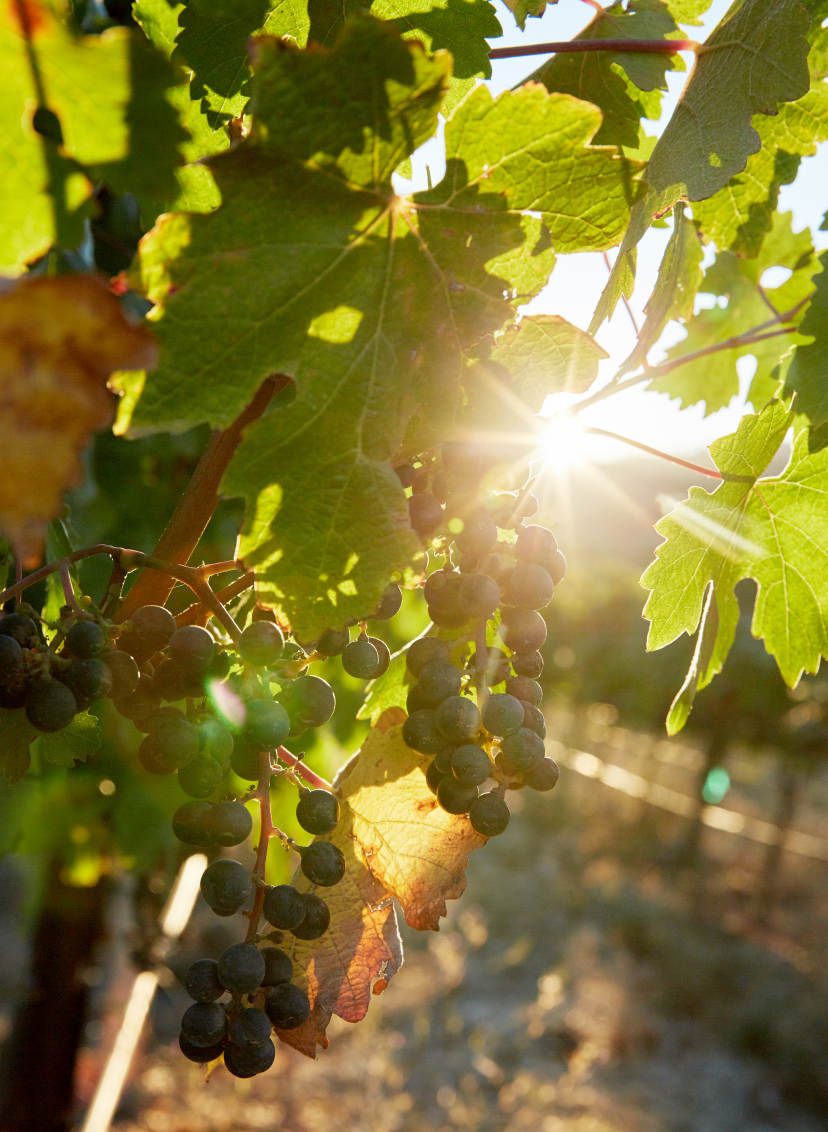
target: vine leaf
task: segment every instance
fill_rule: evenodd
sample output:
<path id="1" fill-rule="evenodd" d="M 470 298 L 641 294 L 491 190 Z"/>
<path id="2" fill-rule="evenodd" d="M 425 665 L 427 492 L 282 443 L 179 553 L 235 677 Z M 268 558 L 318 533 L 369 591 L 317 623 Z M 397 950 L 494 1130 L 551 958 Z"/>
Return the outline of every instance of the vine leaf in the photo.
<path id="1" fill-rule="evenodd" d="M 812 337 L 812 341 L 797 346 L 786 377 L 785 394 L 797 392 L 796 410 L 807 415 L 813 427 L 818 427 L 828 421 L 828 253 L 823 253 L 819 260 L 822 270 L 814 276 L 816 291 L 800 327 L 800 335 Z"/>
<path id="2" fill-rule="evenodd" d="M 145 328 L 132 326 L 125 318 L 119 303 L 102 282 L 88 275 L 26 277 L 0 297 L 0 370 L 3 374 L 3 413 L 0 417 L 0 445 L 4 454 L 4 473 L 0 487 L 0 530 L 11 541 L 24 561 L 36 564 L 41 555 L 46 527 L 60 509 L 62 492 L 81 479 L 80 453 L 92 431 L 108 425 L 113 414 L 113 399 L 105 386 L 112 370 L 152 364 L 156 353 L 152 335 Z"/>
<path id="3" fill-rule="evenodd" d="M 0 109 L 0 134 L 4 171 L 0 191 L 0 272 L 15 274 L 56 242 L 70 248 L 81 244 L 93 183 L 102 181 L 120 194 L 128 185 L 130 191 L 170 196 L 175 192 L 175 168 L 181 164 L 180 146 L 187 136 L 165 95 L 180 79 L 179 73 L 138 31 L 116 28 L 104 35 L 74 38 L 44 4 L 30 5 L 37 13 L 32 34 L 32 48 L 48 108 L 57 116 L 62 143 L 44 139 L 33 129 L 33 116 L 39 101 L 25 42 L 17 22 L 15 4 L 5 4 L 0 11 L 0 63 L 4 76 L 4 95 Z"/>
<path id="4" fill-rule="evenodd" d="M 684 204 L 676 206 L 673 230 L 660 266 L 654 291 L 645 308 L 646 317 L 633 350 L 621 367 L 621 374 L 636 368 L 645 362 L 650 349 L 658 339 L 668 321 L 689 318 L 693 313 L 695 297 L 704 276 L 702 265 L 703 251 L 693 223 L 685 214 Z"/>
<path id="5" fill-rule="evenodd" d="M 403 199 L 394 195 L 389 180 L 403 158 L 433 133 L 448 71 L 448 58 L 400 39 L 389 25 L 364 16 L 348 24 L 336 49 L 303 53 L 269 41 L 258 41 L 254 124 L 248 141 L 210 162 L 225 204 L 208 217 L 166 216 L 142 242 L 138 285 L 159 304 L 154 318 L 161 347 L 161 365 L 148 377 L 132 421 L 134 429 L 186 426 L 206 419 L 220 428 L 235 418 L 267 375 L 278 371 L 294 377 L 298 396 L 291 405 L 251 426 L 226 475 L 222 490 L 249 498 L 240 553 L 258 575 L 260 599 L 280 610 L 303 639 L 311 639 L 330 624 L 371 611 L 393 571 L 402 568 L 419 546 L 408 526 L 406 500 L 388 461 L 398 449 L 415 414 L 424 447 L 441 439 L 454 417 L 472 352 L 546 284 L 558 251 L 601 249 L 620 236 L 629 214 L 630 166 L 613 149 L 588 146 L 601 118 L 595 107 L 533 86 L 492 99 L 485 87 L 471 94 L 446 125 L 447 173 L 434 190 Z"/>
<path id="6" fill-rule="evenodd" d="M 807 64 L 809 16 L 799 0 L 747 0 L 733 5 L 699 51 L 695 67 L 674 113 L 654 151 L 647 170 L 647 179 L 652 191 L 661 192 L 680 184 L 683 196 L 692 201 L 709 198 L 745 167 L 748 156 L 760 150 L 761 139 L 750 123 L 754 114 L 776 115 L 779 103 L 792 101 L 807 93 L 810 83 Z"/>
<path id="7" fill-rule="evenodd" d="M 543 83 L 549 91 L 567 93 L 596 105 L 602 110 L 603 122 L 594 140 L 596 144 L 615 144 L 636 148 L 639 142 L 639 124 L 642 117 L 656 119 L 660 112 L 660 95 L 654 92 L 667 89 L 666 74 L 667 69 L 682 71 L 686 68 L 680 56 L 633 54 L 603 51 L 591 51 L 580 53 L 560 53 L 555 55 L 530 77 Z M 632 39 L 662 41 L 678 34 L 677 26 L 667 6 L 659 0 L 635 0 L 626 10 L 619 3 L 605 9 L 577 36 L 576 40 Z"/>
<path id="8" fill-rule="evenodd" d="M 549 3 L 555 4 L 559 0 L 504 0 L 505 5 L 513 14 L 517 25 L 524 31 L 527 18 L 539 18 L 543 16 Z"/>
<path id="9" fill-rule="evenodd" d="M 101 735 L 96 717 L 85 711 L 76 715 L 70 724 L 59 732 L 39 735 L 42 754 L 46 761 L 56 766 L 70 768 L 77 762 L 83 762 L 101 746 Z"/>
<path id="10" fill-rule="evenodd" d="M 719 628 L 718 607 L 714 599 L 714 587 L 712 582 L 707 585 L 694 654 L 685 681 L 672 703 L 666 721 L 666 728 L 669 736 L 673 737 L 683 728 L 690 714 L 696 693 L 708 683 L 721 668 L 723 661 L 717 665 L 712 663 L 714 657 Z"/>
<path id="11" fill-rule="evenodd" d="M 666 0 L 667 6 L 676 22 L 693 26 L 701 24 L 700 16 L 709 9 L 713 0 Z"/>
<path id="12" fill-rule="evenodd" d="M 378 719 L 358 754 L 344 766 L 335 784 L 343 815 L 330 840 L 341 848 L 348 862 L 345 877 L 334 889 L 320 891 L 331 911 L 331 927 L 318 941 L 296 941 L 292 956 L 297 974 L 296 982 L 307 989 L 313 1008 L 310 1020 L 297 1031 L 276 1032 L 283 1041 L 313 1058 L 317 1044 L 326 1046 L 325 1029 L 334 1014 L 348 1021 L 360 1021 L 367 1011 L 376 979 L 384 989 L 403 961 L 392 897 L 398 897 L 411 927 L 437 929 L 439 916 L 445 915 L 445 899 L 458 897 L 466 885 L 462 875 L 469 852 L 487 841 L 472 830 L 467 818 L 453 817 L 438 808 L 422 773 L 428 760 L 407 748 L 400 738 L 402 713 L 394 707 Z M 299 870 L 292 883 L 303 892 L 314 888 Z"/>
<path id="13" fill-rule="evenodd" d="M 755 257 L 772 225 L 772 218 L 778 202 L 780 187 L 794 182 L 802 157 L 816 154 L 817 143 L 828 140 L 828 91 L 817 87 L 797 101 L 782 106 L 777 117 L 757 116 L 753 125 L 761 138 L 761 150 L 749 157 L 744 173 L 736 174 L 725 187 L 708 199 L 693 205 L 693 217 L 704 242 L 715 244 L 719 250 L 729 249 L 739 256 Z"/>
<path id="14" fill-rule="evenodd" d="M 643 614 L 651 621 L 648 645 L 650 650 L 666 646 L 683 632 L 694 633 L 699 623 L 707 584 L 713 581 L 719 621 L 715 648 L 716 662 L 720 667 L 733 640 L 740 610 L 733 589 L 739 580 L 750 577 L 758 583 L 751 630 L 776 658 L 782 677 L 793 687 L 804 671 L 816 672 L 822 656 L 828 655 L 828 534 L 813 518 L 821 513 L 828 488 L 828 447 L 809 454 L 806 428 L 796 437 L 789 465 L 780 476 L 758 479 L 783 441 L 795 415 L 782 403 L 772 400 L 759 415 L 745 415 L 736 432 L 710 446 L 711 455 L 726 481 L 712 493 L 692 487 L 688 500 L 658 522 L 657 530 L 666 540 L 656 550 L 656 560 L 642 576 L 642 585 L 651 592 Z"/>
<path id="15" fill-rule="evenodd" d="M 30 764 L 30 743 L 37 733 L 29 722 L 23 709 L 12 710 L 0 709 L 0 772 L 12 785 L 20 780 L 28 771 Z"/>
<path id="16" fill-rule="evenodd" d="M 409 688 L 404 681 L 407 672 L 405 655 L 402 651 L 399 655 L 394 656 L 386 672 L 380 677 L 369 684 L 366 691 L 366 697 L 357 714 L 357 719 L 369 720 L 373 725 L 388 708 L 404 708 Z"/>
<path id="17" fill-rule="evenodd" d="M 725 307 L 718 305 L 701 311 L 686 322 L 687 337 L 667 352 L 667 361 L 674 361 L 692 352 L 720 344 L 755 327 L 764 326 L 764 333 L 779 331 L 784 326 L 773 318 L 773 309 L 784 315 L 802 302 L 813 291 L 814 256 L 809 229 L 794 234 L 791 227 L 791 213 L 776 214 L 772 229 L 756 259 L 744 259 L 728 251 L 722 252 L 707 271 L 700 289 L 728 299 Z M 793 331 L 753 343 L 721 350 L 688 363 L 653 381 L 648 388 L 680 398 L 683 408 L 704 400 L 706 416 L 727 404 L 738 391 L 739 381 L 735 363 L 739 357 L 753 355 L 758 364 L 748 393 L 755 408 L 760 408 L 774 393 L 779 383 L 775 370 L 782 355 L 803 338 L 794 331 L 804 311 L 800 310 L 783 324 Z M 760 284 L 766 270 L 774 265 L 792 271 L 790 278 L 779 287 L 762 291 Z"/>
<path id="18" fill-rule="evenodd" d="M 592 337 L 560 316 L 542 314 L 524 316 L 520 322 L 509 327 L 498 337 L 489 361 L 503 365 L 508 371 L 523 402 L 531 413 L 539 412 L 547 396 L 559 392 L 581 393 L 587 390 L 597 376 L 600 361 L 610 356 Z"/>

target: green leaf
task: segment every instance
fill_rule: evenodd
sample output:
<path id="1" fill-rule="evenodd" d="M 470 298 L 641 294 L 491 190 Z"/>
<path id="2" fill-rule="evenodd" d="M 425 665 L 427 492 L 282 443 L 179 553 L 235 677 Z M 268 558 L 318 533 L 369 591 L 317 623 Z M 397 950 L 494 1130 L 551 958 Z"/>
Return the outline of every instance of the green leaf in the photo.
<path id="1" fill-rule="evenodd" d="M 813 83 L 828 76 L 828 27 L 823 27 L 823 23 L 828 19 L 828 0 L 802 0 L 811 18 L 811 24 L 808 34 L 808 38 L 811 48 L 808 60 L 809 69 Z"/>
<path id="2" fill-rule="evenodd" d="M 20 780 L 28 771 L 30 764 L 30 754 L 29 745 L 36 732 L 29 722 L 23 709 L 9 710 L 0 708 L 0 773 L 12 784 Z"/>
<path id="3" fill-rule="evenodd" d="M 714 599 L 714 587 L 712 581 L 708 585 L 700 622 L 695 651 L 684 683 L 672 703 L 666 721 L 666 728 L 669 736 L 674 736 L 683 728 L 690 714 L 697 691 L 704 687 L 721 667 L 711 671 L 719 627 L 718 607 Z"/>
<path id="4" fill-rule="evenodd" d="M 653 222 L 673 208 L 681 195 L 675 187 L 660 193 L 648 193 L 633 206 L 630 216 L 630 220 L 607 283 L 600 297 L 589 327 L 589 334 L 595 335 L 605 320 L 611 318 L 618 303 L 622 297 L 629 299 L 632 295 L 635 283 L 637 254 L 637 246 Z"/>
<path id="5" fill-rule="evenodd" d="M 634 349 L 621 367 L 622 374 L 636 368 L 645 362 L 650 349 L 659 338 L 668 321 L 689 318 L 693 313 L 695 297 L 703 279 L 702 263 L 703 251 L 692 221 L 686 218 L 684 204 L 677 204 L 675 211 L 673 231 L 660 266 L 654 291 L 645 308 L 646 317 Z"/>
<path id="6" fill-rule="evenodd" d="M 184 9 L 184 3 L 172 3 L 168 0 L 134 0 L 132 7 L 132 16 L 143 30 L 152 43 L 163 51 L 168 58 L 173 54 L 179 29 L 179 15 Z"/>
<path id="7" fill-rule="evenodd" d="M 828 421 L 828 252 L 824 252 L 819 259 L 822 269 L 814 278 L 816 291 L 800 327 L 801 335 L 811 337 L 811 341 L 797 346 L 786 377 L 785 394 L 796 393 L 796 410 L 807 415 L 813 427 L 818 427 Z"/>
<path id="8" fill-rule="evenodd" d="M 24 39 L 17 28 L 14 5 L 6 5 L 0 14 L 0 63 L 4 76 L 4 97 L 0 106 L 0 156 L 5 172 L 0 189 L 0 271 L 14 274 L 57 242 L 66 247 L 78 246 L 83 237 L 83 224 L 94 181 L 102 180 L 118 193 L 127 186 L 164 195 L 175 187 L 174 170 L 181 161 L 177 146 L 186 137 L 164 95 L 179 79 L 173 66 L 138 32 L 114 27 L 104 36 L 74 37 L 44 9 L 38 9 L 43 24 L 33 37 L 33 50 L 47 106 L 56 115 L 64 143 L 60 146 L 40 136 L 32 127 L 38 98 Z"/>
<path id="9" fill-rule="evenodd" d="M 682 409 L 704 400 L 706 416 L 727 405 L 740 388 L 736 363 L 740 357 L 753 355 L 758 363 L 749 394 L 755 408 L 760 408 L 776 391 L 778 379 L 773 373 L 782 355 L 794 344 L 804 340 L 794 331 L 805 312 L 801 308 L 782 324 L 773 320 L 773 310 L 787 315 L 813 292 L 814 256 L 809 229 L 794 234 L 791 227 L 791 213 L 776 214 L 772 229 L 755 259 L 743 259 L 728 251 L 722 252 L 706 273 L 700 289 L 726 299 L 726 305 L 702 310 L 686 322 L 687 337 L 667 352 L 667 363 L 673 363 L 689 354 L 705 349 L 711 352 L 676 368 L 651 383 L 649 388 L 680 399 Z M 760 286 L 762 275 L 772 265 L 791 269 L 792 276 L 781 286 L 763 292 Z M 754 329 L 758 335 L 774 335 L 761 341 L 714 349 Z"/>
<path id="10" fill-rule="evenodd" d="M 405 709 L 409 687 L 404 681 L 406 673 L 406 657 L 404 651 L 393 657 L 389 667 L 383 676 L 373 681 L 368 685 L 366 699 L 357 714 L 357 720 L 370 720 L 372 727 L 384 711 L 390 707 L 400 707 Z"/>
<path id="11" fill-rule="evenodd" d="M 49 763 L 56 766 L 70 768 L 77 762 L 86 762 L 87 758 L 101 746 L 101 735 L 96 717 L 85 711 L 76 715 L 68 726 L 57 732 L 46 734 L 40 734 L 38 738 L 44 759 Z"/>
<path id="12" fill-rule="evenodd" d="M 224 490 L 250 500 L 241 553 L 259 574 L 260 594 L 282 610 L 303 638 L 315 637 L 331 620 L 363 615 L 375 604 L 391 573 L 402 568 L 415 546 L 400 485 L 387 462 L 405 439 L 407 423 L 416 413 L 419 435 L 439 439 L 455 418 L 464 373 L 476 350 L 545 285 L 554 262 L 553 242 L 562 251 L 598 249 L 617 240 L 628 218 L 629 166 L 612 150 L 587 146 L 600 120 L 594 107 L 532 87 L 494 99 L 481 86 L 457 110 L 446 127 L 447 173 L 436 189 L 407 198 L 394 195 L 389 179 L 402 160 L 433 132 L 449 62 L 443 54 L 429 59 L 418 44 L 403 42 L 387 24 L 365 17 L 351 23 L 334 52 L 304 52 L 259 44 L 253 126 L 249 140 L 211 163 L 225 204 L 210 217 L 166 217 L 142 243 L 143 286 L 159 304 L 155 317 L 162 362 L 148 377 L 134 416 L 135 428 L 180 426 L 207 419 L 219 427 L 234 419 L 269 373 L 286 373 L 296 379 L 297 399 L 249 429 L 224 482 Z"/>
<path id="13" fill-rule="evenodd" d="M 490 360 L 503 366 L 509 371 L 521 400 L 533 414 L 538 412 L 549 394 L 560 392 L 580 393 L 586 391 L 598 375 L 599 361 L 610 356 L 593 338 L 560 316 L 542 314 L 523 316 L 520 322 L 509 327 L 497 339 Z"/>
<path id="14" fill-rule="evenodd" d="M 702 22 L 699 17 L 710 8 L 712 0 L 666 0 L 667 6 L 676 22 L 688 25 L 698 26 Z"/>
<path id="15" fill-rule="evenodd" d="M 674 113 L 654 151 L 647 172 L 648 184 L 656 192 L 682 185 L 681 195 L 692 201 L 705 199 L 724 187 L 732 176 L 743 171 L 748 157 L 760 149 L 761 139 L 750 123 L 754 114 L 776 114 L 779 103 L 795 100 L 808 92 L 807 43 L 808 15 L 798 0 L 737 0 L 699 51 L 695 67 Z"/>
<path id="16" fill-rule="evenodd" d="M 513 13 L 516 23 L 524 31 L 526 18 L 539 18 L 543 16 L 547 7 L 547 3 L 557 3 L 557 0 L 504 0 L 505 6 Z"/>
<path id="17" fill-rule="evenodd" d="M 603 122 L 594 140 L 596 144 L 613 144 L 634 147 L 638 144 L 640 118 L 658 118 L 660 111 L 660 96 L 646 98 L 643 93 L 667 89 L 665 73 L 669 69 L 684 71 L 684 63 L 680 56 L 590 51 L 581 53 L 558 53 L 531 76 L 531 80 L 542 82 L 550 92 L 567 93 L 597 105 L 603 113 Z M 661 41 L 677 34 L 677 27 L 666 5 L 659 0 L 634 0 L 626 10 L 618 3 L 600 13 L 575 39 L 579 40 L 630 39 Z"/>
<path id="18" fill-rule="evenodd" d="M 816 154 L 817 143 L 828 140 L 828 91 L 822 87 L 811 91 L 796 102 L 784 105 L 776 117 L 757 116 L 755 127 L 761 139 L 761 150 L 749 158 L 744 173 L 734 176 L 727 186 L 708 199 L 693 205 L 693 216 L 705 243 L 714 243 L 719 250 L 729 249 L 738 255 L 756 256 L 771 225 L 781 186 L 794 182 L 802 157 Z"/>
<path id="19" fill-rule="evenodd" d="M 758 584 L 751 631 L 776 658 L 783 678 L 793 687 L 803 671 L 816 672 L 822 656 L 828 655 L 828 525 L 821 521 L 828 484 L 828 447 L 809 454 L 807 429 L 797 436 L 789 465 L 780 476 L 757 479 L 780 446 L 793 420 L 793 413 L 775 400 L 757 416 L 745 415 L 735 433 L 710 447 L 711 455 L 727 481 L 712 493 L 693 487 L 687 500 L 656 525 L 665 542 L 656 550 L 657 559 L 644 574 L 641 584 L 652 591 L 644 612 L 651 624 L 647 649 L 660 649 L 684 632 L 693 633 L 699 623 L 707 584 L 714 583 L 720 621 L 716 650 L 722 662 L 734 635 L 739 606 L 732 589 L 742 578 L 753 578 Z"/>

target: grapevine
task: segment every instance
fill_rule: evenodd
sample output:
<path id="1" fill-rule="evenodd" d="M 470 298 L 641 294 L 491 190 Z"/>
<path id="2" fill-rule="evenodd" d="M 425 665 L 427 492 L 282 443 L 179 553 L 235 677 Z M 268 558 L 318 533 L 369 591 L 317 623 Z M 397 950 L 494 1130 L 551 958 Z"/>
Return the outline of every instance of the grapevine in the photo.
<path id="1" fill-rule="evenodd" d="M 314 1057 L 332 1014 L 357 1022 L 402 963 L 394 900 L 411 926 L 433 930 L 464 886 L 469 852 L 506 833 L 514 791 L 552 792 L 561 772 L 547 753 L 543 687 L 548 608 L 567 573 L 566 556 L 549 526 L 541 443 L 557 425 L 622 442 L 715 481 L 715 491 L 696 489 L 657 525 L 663 541 L 644 577 L 652 649 L 696 633 L 695 657 L 666 722 L 671 735 L 684 726 L 696 694 L 721 671 L 737 630 L 736 584 L 757 583 L 753 625 L 790 688 L 828 656 L 828 555 L 825 367 L 828 261 L 777 207 L 780 189 L 828 135 L 828 42 L 822 0 L 743 0 L 700 40 L 686 38 L 706 0 L 589 1 L 589 22 L 574 39 L 491 47 L 503 30 L 489 0 L 366 6 L 244 4 L 231 14 L 204 0 L 52 5 L 43 0 L 13 0 L 0 14 L 0 58 L 9 77 L 2 151 L 16 155 L 0 215 L 0 344 L 5 472 L 0 497 L 0 537 L 14 580 L 0 594 L 0 767 L 11 783 L 94 757 L 104 740 L 140 782 L 175 784 L 165 828 L 181 854 L 209 854 L 200 893 L 218 917 L 247 916 L 246 938 L 189 968 L 179 1048 L 186 1058 L 250 1078 L 273 1065 L 275 1037 Z M 590 410 L 643 385 L 713 413 L 739 392 L 736 361 L 751 355 L 757 367 L 737 430 L 710 445 L 711 468 L 591 423 Z M 671 228 L 654 288 L 631 352 L 604 381 L 603 325 L 634 293 L 637 247 L 653 225 Z M 561 256 L 602 257 L 610 274 L 587 329 L 535 308 Z M 361 748 L 330 783 L 304 763 L 307 740 L 344 714 L 372 722 Z M 412 160 L 443 123 L 446 175 L 406 188 Z M 493 97 L 491 60 L 540 56 L 531 80 Z M 688 66 L 687 84 L 657 140 L 644 127 L 659 116 L 668 73 Z M 170 489 L 176 461 L 150 468 L 159 450 L 130 448 L 162 436 L 193 474 Z M 106 483 L 105 453 L 120 452 L 133 477 L 118 498 Z M 123 546 L 146 498 L 160 501 L 133 548 Z M 785 471 L 766 474 L 792 428 L 796 436 Z M 520 30 L 546 4 L 508 3 Z M 277 853 L 295 868 L 291 883 L 269 884 Z M 687 338 L 653 357 L 669 324 L 683 326 Z M 290 794 L 292 815 L 282 821 L 271 800 Z M 362 689 L 355 714 L 335 688 Z M 777 288 L 762 283 L 778 267 L 790 276 Z M 720 301 L 696 310 L 699 293 Z"/>

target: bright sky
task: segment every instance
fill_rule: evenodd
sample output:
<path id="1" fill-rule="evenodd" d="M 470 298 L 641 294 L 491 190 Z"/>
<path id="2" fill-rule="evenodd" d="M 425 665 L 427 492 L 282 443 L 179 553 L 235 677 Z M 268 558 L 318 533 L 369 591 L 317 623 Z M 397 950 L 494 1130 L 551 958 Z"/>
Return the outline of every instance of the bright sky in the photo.
<path id="1" fill-rule="evenodd" d="M 744 393 L 754 369 L 753 358 L 744 358 L 739 364 L 742 394 L 727 407 L 705 419 L 703 405 L 682 411 L 665 395 L 634 388 L 584 412 L 583 422 L 608 429 L 675 454 L 696 454 L 714 439 L 733 430 L 744 409 Z M 557 313 L 585 330 L 608 275 L 602 255 L 580 254 L 559 257 L 548 287 L 523 310 L 527 313 Z M 822 146 L 815 157 L 804 159 L 795 185 L 782 188 L 779 211 L 792 210 L 795 230 L 810 226 L 817 249 L 828 248 L 828 232 L 817 231 L 828 203 L 824 189 L 828 182 L 828 145 Z M 495 0 L 504 33 L 492 46 L 570 39 L 589 23 L 595 11 L 582 0 L 563 0 L 549 7 L 542 18 L 527 20 L 526 33 L 521 33 L 505 5 Z M 639 246 L 636 288 L 630 304 L 639 325 L 643 319 L 642 310 L 651 293 L 670 230 L 651 229 Z M 627 312 L 620 302 L 614 317 L 597 333 L 597 340 L 611 355 L 602 365 L 598 379 L 605 383 L 633 347 L 635 335 Z M 442 177 L 445 167 L 443 140 L 439 136 L 422 147 L 413 157 L 414 191 L 427 188 L 426 164 L 434 184 Z M 514 86 L 540 66 L 542 56 L 494 61 L 490 87 L 494 95 Z M 595 437 L 581 437 L 577 451 L 592 461 L 605 462 L 629 457 L 634 451 L 629 446 Z M 683 88 L 687 74 L 668 72 L 669 91 L 664 95 L 661 121 L 644 126 L 650 134 L 660 134 Z M 688 38 L 704 40 L 730 6 L 730 0 L 713 0 L 701 26 L 687 29 Z M 665 350 L 685 336 L 680 326 L 670 323 L 662 339 L 662 349 L 651 351 L 650 362 L 659 362 Z M 400 191 L 411 192 L 411 182 L 402 181 Z M 683 54 L 689 71 L 693 55 Z"/>

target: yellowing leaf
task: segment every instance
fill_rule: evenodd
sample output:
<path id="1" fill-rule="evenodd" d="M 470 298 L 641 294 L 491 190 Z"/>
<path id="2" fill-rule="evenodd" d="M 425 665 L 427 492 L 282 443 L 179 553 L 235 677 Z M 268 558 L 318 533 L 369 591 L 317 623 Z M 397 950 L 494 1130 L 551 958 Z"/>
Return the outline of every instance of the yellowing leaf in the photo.
<path id="1" fill-rule="evenodd" d="M 597 376 L 599 361 L 610 356 L 592 337 L 560 316 L 541 314 L 524 316 L 518 324 L 509 327 L 497 340 L 490 359 L 506 367 L 514 381 L 521 399 L 532 413 L 539 412 L 547 395 L 559 392 L 581 393 L 588 389 Z"/>
<path id="2" fill-rule="evenodd" d="M 468 854 L 487 840 L 473 830 L 467 818 L 453 816 L 440 809 L 425 782 L 424 771 L 429 759 L 409 749 L 401 739 L 401 724 L 405 717 L 399 708 L 392 708 L 381 717 L 358 753 L 341 771 L 337 791 L 342 807 L 342 818 L 329 840 L 341 847 L 348 865 L 344 879 L 332 889 L 315 889 L 299 870 L 292 883 L 302 891 L 316 891 L 327 903 L 331 913 L 331 927 L 318 941 L 294 941 L 292 953 L 298 984 L 306 987 L 314 1010 L 308 1022 L 298 1030 L 278 1032 L 280 1039 L 313 1058 L 316 1045 L 326 1045 L 325 1029 L 333 1013 L 352 1023 L 363 1018 L 368 1008 L 375 979 L 384 987 L 401 966 L 402 955 L 392 898 L 398 899 L 410 927 L 438 930 L 438 919 L 446 913 L 445 900 L 459 897 L 464 889 Z"/>
<path id="3" fill-rule="evenodd" d="M 4 474 L 0 483 L 0 529 L 26 562 L 38 562 L 47 524 L 59 511 L 63 491 L 80 480 L 81 470 L 79 456 L 91 432 L 107 425 L 113 414 L 113 400 L 106 383 L 111 371 L 154 364 L 155 344 L 148 330 L 132 326 L 124 317 L 119 302 L 100 281 L 89 276 L 27 277 L 0 296 L 0 447 L 4 457 Z"/>

